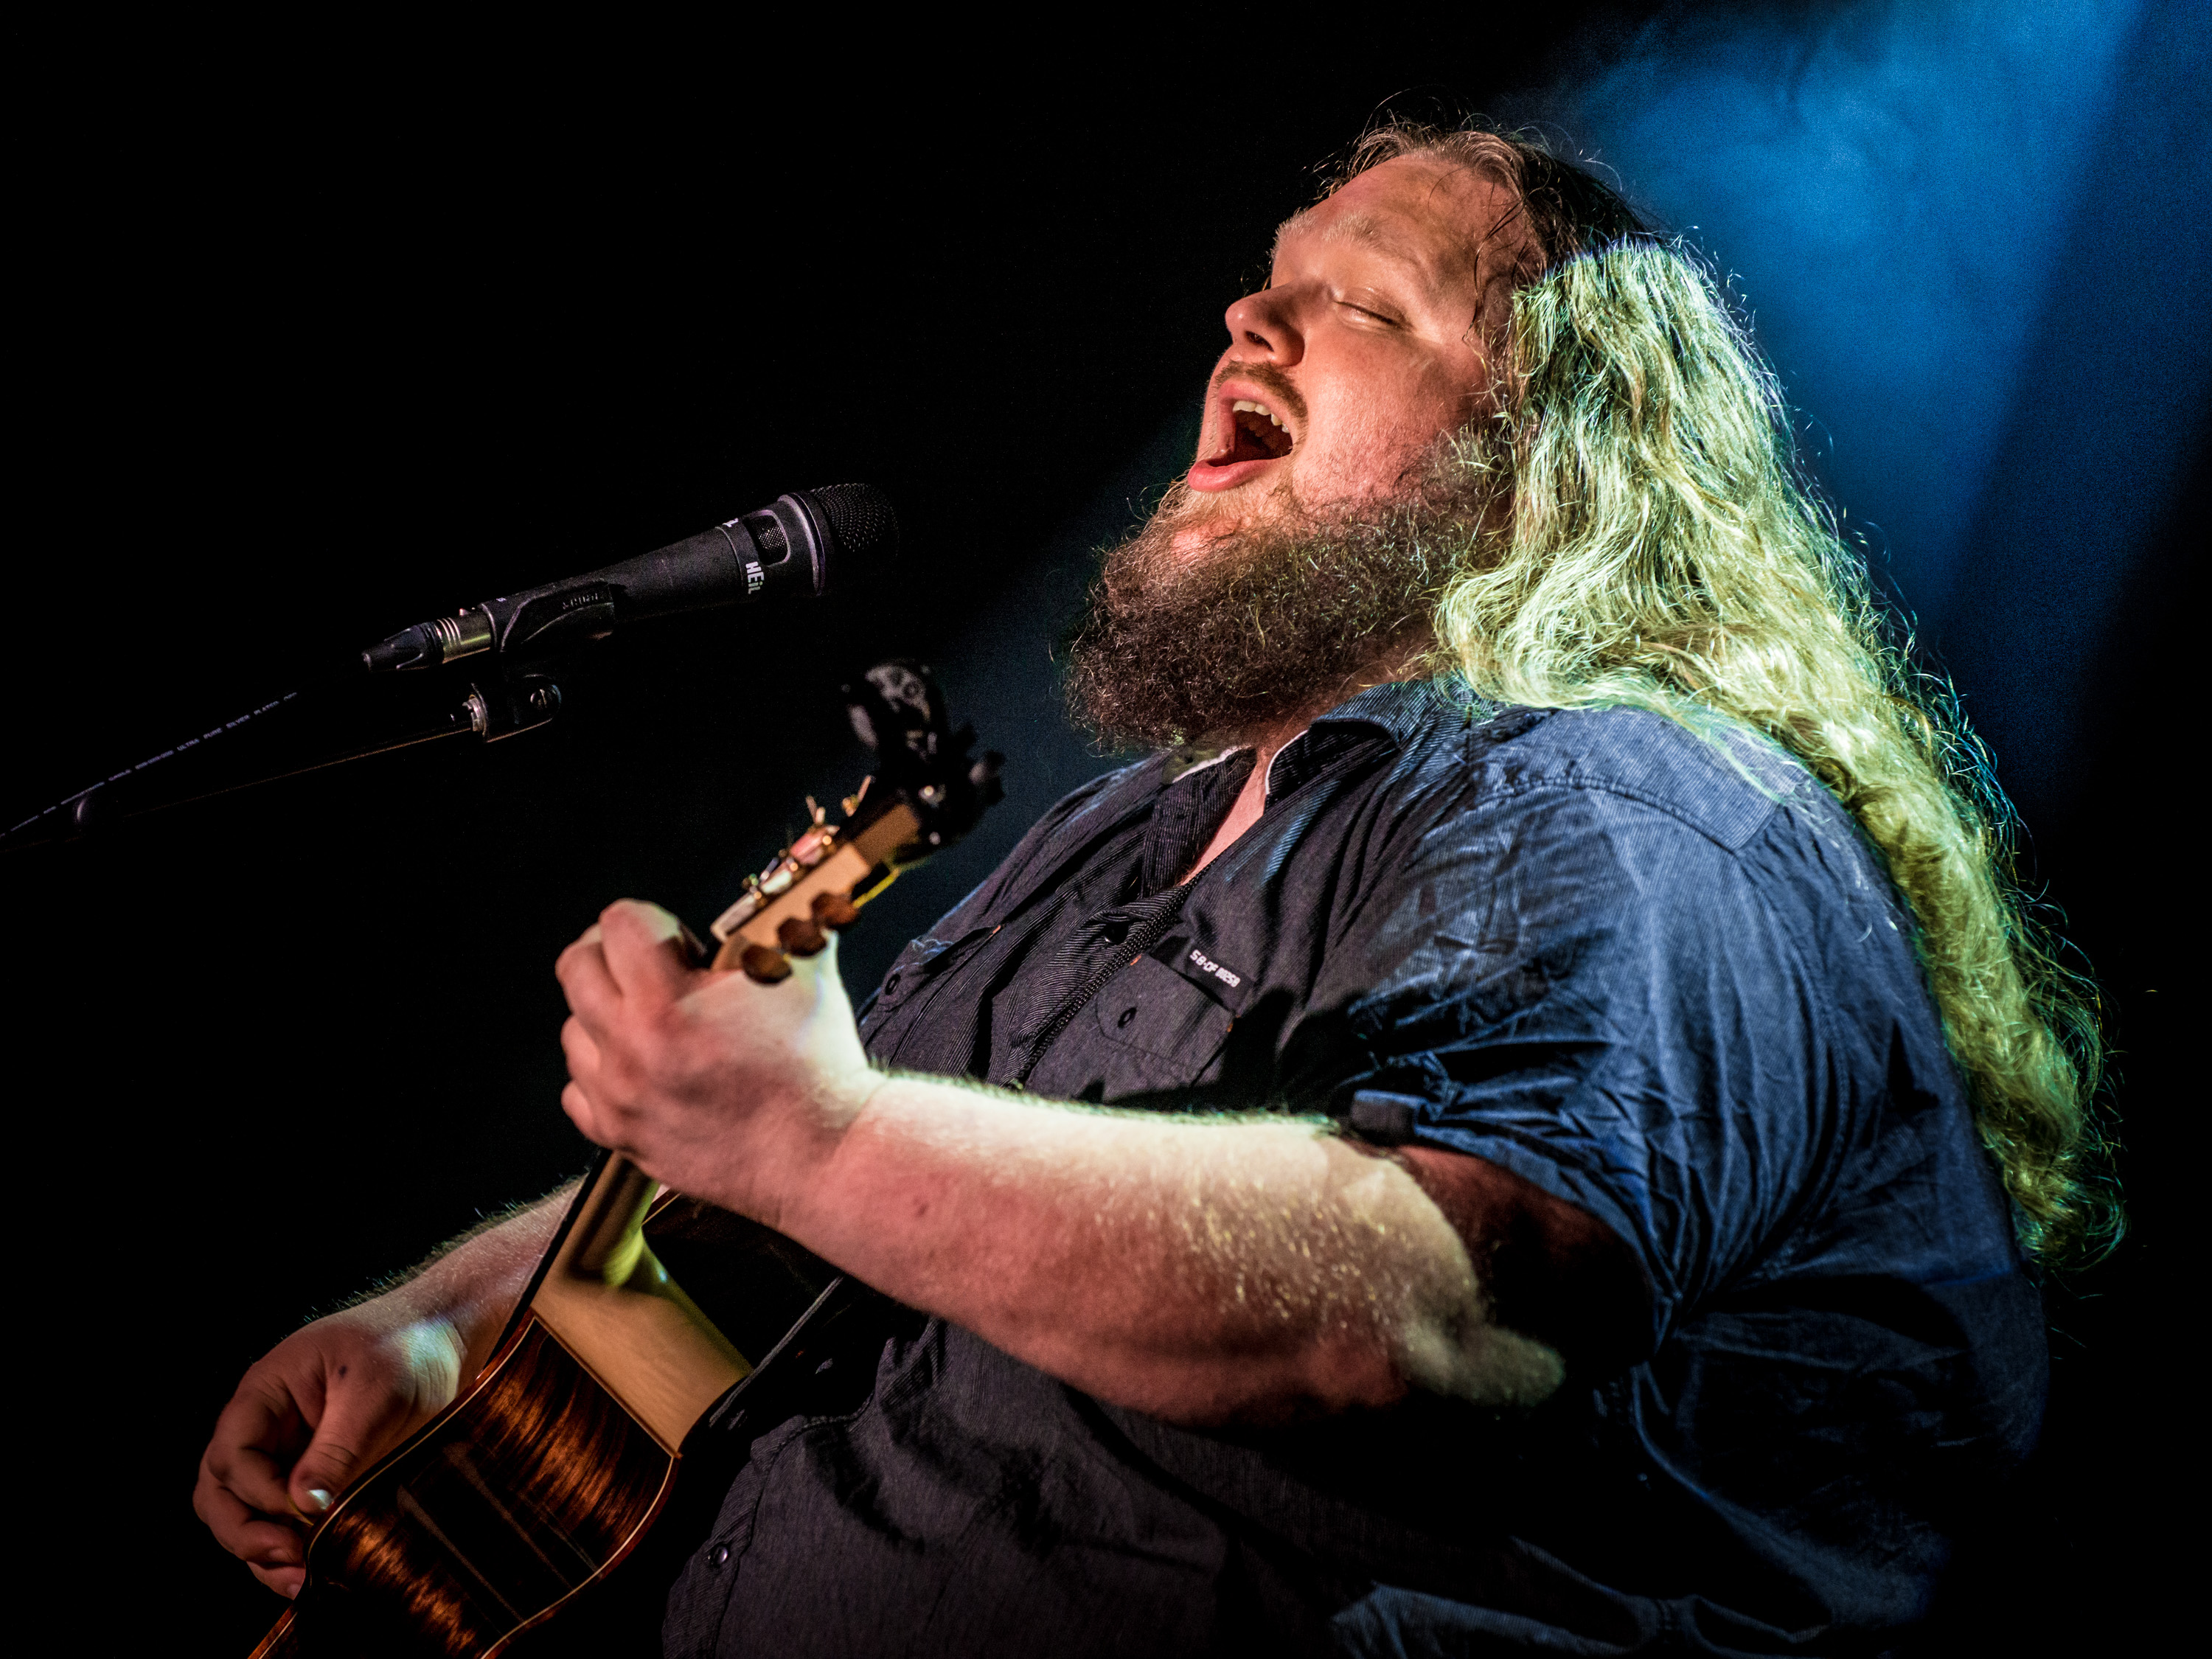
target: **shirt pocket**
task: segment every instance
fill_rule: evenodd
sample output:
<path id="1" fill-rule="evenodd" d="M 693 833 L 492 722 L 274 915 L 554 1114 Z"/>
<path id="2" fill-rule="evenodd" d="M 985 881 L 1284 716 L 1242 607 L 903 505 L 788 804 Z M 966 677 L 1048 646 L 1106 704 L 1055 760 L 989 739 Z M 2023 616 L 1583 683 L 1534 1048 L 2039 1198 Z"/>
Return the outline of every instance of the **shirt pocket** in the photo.
<path id="1" fill-rule="evenodd" d="M 1192 1085 L 1203 1080 L 1220 1054 L 1234 1017 L 1205 992 L 1150 956 L 1140 957 L 1098 992 L 1073 1027 L 1083 1035 L 1079 1045 L 1106 1098 Z"/>

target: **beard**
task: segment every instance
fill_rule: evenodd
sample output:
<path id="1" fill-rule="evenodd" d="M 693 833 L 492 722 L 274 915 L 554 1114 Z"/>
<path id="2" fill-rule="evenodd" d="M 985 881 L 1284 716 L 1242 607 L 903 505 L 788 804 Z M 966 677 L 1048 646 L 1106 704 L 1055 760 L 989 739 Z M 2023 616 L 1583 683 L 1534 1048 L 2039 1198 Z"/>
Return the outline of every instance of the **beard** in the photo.
<path id="1" fill-rule="evenodd" d="M 1301 712 L 1344 700 L 1364 677 L 1387 679 L 1433 641 L 1431 623 L 1439 600 L 1455 579 L 1480 567 L 1499 496 L 1490 468 L 1469 465 L 1464 441 L 1447 437 L 1414 469 L 1414 481 L 1394 497 L 1310 509 L 1279 486 L 1267 515 L 1218 529 L 1194 555 L 1175 550 L 1177 533 L 1205 525 L 1220 511 L 1179 480 L 1138 532 L 1109 550 L 1082 619 L 1067 640 L 1067 691 L 1074 715 L 1109 744 L 1145 746 L 1244 739 Z"/>

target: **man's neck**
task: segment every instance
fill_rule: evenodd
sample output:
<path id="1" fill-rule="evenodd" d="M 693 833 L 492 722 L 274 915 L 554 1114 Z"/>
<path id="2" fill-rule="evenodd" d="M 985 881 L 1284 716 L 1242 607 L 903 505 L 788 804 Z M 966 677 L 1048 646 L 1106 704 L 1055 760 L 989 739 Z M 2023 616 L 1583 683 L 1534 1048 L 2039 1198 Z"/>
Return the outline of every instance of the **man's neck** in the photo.
<path id="1" fill-rule="evenodd" d="M 1425 629 L 1418 641 L 1395 642 L 1371 670 L 1348 678 L 1346 683 L 1328 695 L 1313 700 L 1291 714 L 1279 717 L 1230 739 L 1231 746 L 1251 748 L 1255 752 L 1255 763 L 1237 799 L 1209 843 L 1182 879 L 1187 884 L 1224 853 L 1261 817 L 1266 805 L 1269 770 L 1275 755 L 1307 730 L 1315 720 L 1368 686 L 1409 678 L 1419 672 L 1432 638 Z"/>
<path id="2" fill-rule="evenodd" d="M 1209 842 L 1181 880 L 1186 884 L 1192 880 L 1258 820 L 1265 808 L 1267 769 L 1276 750 L 1261 747 L 1237 799 Z"/>

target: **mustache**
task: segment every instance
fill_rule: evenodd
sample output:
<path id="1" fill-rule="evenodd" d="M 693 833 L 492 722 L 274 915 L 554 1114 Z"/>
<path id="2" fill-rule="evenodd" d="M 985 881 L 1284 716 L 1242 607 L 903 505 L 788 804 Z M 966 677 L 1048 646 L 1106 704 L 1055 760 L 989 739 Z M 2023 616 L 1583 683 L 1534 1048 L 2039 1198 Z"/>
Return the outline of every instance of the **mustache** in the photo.
<path id="1" fill-rule="evenodd" d="M 1305 402 L 1282 369 L 1269 362 L 1231 362 L 1224 363 L 1213 376 L 1208 390 L 1217 390 L 1231 378 L 1241 378 L 1259 386 L 1280 401 L 1285 410 L 1304 425 L 1308 413 Z"/>

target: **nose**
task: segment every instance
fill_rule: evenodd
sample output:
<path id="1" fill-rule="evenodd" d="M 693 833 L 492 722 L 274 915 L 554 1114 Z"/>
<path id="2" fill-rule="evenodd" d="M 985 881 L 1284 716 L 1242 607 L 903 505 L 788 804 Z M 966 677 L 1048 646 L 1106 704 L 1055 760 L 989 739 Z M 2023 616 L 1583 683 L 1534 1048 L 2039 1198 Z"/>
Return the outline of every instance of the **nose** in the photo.
<path id="1" fill-rule="evenodd" d="M 1281 368 L 1293 365 L 1302 358 L 1304 343 L 1283 289 L 1270 289 L 1244 296 L 1228 307 L 1224 318 L 1231 337 L 1231 352 L 1242 355 L 1243 348 L 1265 354 L 1267 359 Z"/>

